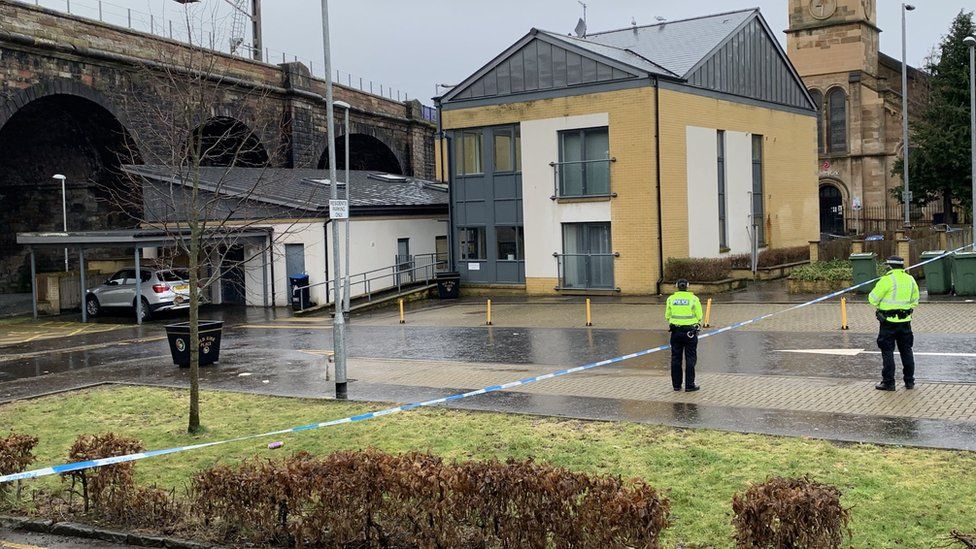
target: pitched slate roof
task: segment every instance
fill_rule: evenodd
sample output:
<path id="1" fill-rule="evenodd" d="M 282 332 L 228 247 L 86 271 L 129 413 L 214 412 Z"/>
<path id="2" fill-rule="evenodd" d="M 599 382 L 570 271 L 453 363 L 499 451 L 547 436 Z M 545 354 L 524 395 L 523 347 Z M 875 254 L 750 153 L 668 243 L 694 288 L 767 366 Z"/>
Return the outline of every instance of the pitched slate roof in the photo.
<path id="1" fill-rule="evenodd" d="M 201 167 L 200 188 L 230 196 L 241 195 L 251 201 L 307 211 L 327 212 L 331 189 L 328 182 L 329 171 L 317 169 L 251 168 Z M 350 170 L 350 210 L 368 210 L 372 208 L 397 209 L 409 209 L 419 207 L 447 208 L 448 194 L 446 185 L 431 181 L 370 171 Z M 128 173 L 153 181 L 186 185 L 187 178 L 180 178 L 175 168 L 153 165 L 128 165 L 123 168 Z M 344 170 L 338 170 L 339 184 L 343 184 Z M 340 197 L 344 196 L 344 190 L 340 188 Z"/>
<path id="2" fill-rule="evenodd" d="M 559 34 L 544 30 L 536 29 L 537 32 L 560 42 L 573 46 L 579 47 L 601 56 L 611 59 L 638 69 L 647 74 L 656 74 L 668 76 L 677 76 L 679 75 L 641 55 L 629 49 L 598 41 Z"/>
<path id="3" fill-rule="evenodd" d="M 754 8 L 688 19 L 593 33 L 585 37 L 587 41 L 625 49 L 651 60 L 676 75 L 684 77 L 707 56 L 751 17 L 759 12 Z"/>

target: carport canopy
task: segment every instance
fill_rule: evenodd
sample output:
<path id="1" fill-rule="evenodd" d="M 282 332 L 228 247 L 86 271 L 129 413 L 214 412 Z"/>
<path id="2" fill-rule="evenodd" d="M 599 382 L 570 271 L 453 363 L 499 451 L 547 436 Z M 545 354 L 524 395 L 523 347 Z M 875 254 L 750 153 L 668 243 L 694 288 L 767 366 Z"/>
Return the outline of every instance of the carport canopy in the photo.
<path id="1" fill-rule="evenodd" d="M 171 246 L 190 237 L 190 229 L 161 230 L 157 229 L 128 229 L 118 230 L 67 232 L 39 232 L 17 233 L 16 240 L 18 244 L 27 246 L 30 254 L 33 319 L 38 319 L 37 282 L 35 248 L 78 249 L 79 260 L 80 282 L 82 294 L 82 322 L 87 322 L 87 312 L 84 300 L 86 285 L 85 261 L 84 250 L 92 248 L 134 248 L 134 263 L 136 271 L 140 271 L 141 249 L 146 248 L 157 248 Z M 258 229 L 212 229 L 204 232 L 202 239 L 207 241 L 232 231 L 235 241 L 267 243 L 271 237 L 270 230 Z M 136 318 L 140 325 L 142 321 L 142 300 L 136 299 Z M 141 276 L 136 276 L 136 295 L 141 296 Z M 263 291 L 267 294 L 267 283 Z"/>

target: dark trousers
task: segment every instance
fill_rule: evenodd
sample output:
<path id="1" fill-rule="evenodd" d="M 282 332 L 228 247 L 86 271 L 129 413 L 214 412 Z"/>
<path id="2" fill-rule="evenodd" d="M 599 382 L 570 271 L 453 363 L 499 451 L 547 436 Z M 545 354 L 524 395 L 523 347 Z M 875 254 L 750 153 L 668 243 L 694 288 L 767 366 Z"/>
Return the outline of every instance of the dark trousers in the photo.
<path id="1" fill-rule="evenodd" d="M 894 358 L 894 351 L 897 346 L 902 361 L 904 381 L 908 383 L 914 383 L 915 364 L 912 348 L 914 339 L 910 322 L 899 323 L 881 322 L 877 342 L 882 355 L 883 366 L 882 371 L 882 381 L 886 384 L 894 384 L 896 368 Z"/>
<path id="2" fill-rule="evenodd" d="M 697 361 L 697 352 L 698 338 L 697 331 L 692 331 L 679 327 L 672 328 L 670 340 L 671 350 L 671 370 L 672 384 L 674 388 L 681 388 L 683 376 L 682 365 L 682 357 L 684 357 L 685 367 L 685 387 L 695 386 L 695 368 Z"/>

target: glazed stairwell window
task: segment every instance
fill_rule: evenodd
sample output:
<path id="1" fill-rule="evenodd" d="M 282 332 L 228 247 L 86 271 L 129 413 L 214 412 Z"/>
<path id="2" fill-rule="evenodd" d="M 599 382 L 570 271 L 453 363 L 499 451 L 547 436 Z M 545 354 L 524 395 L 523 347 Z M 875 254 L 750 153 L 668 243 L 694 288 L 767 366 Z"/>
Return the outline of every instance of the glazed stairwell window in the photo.
<path id="1" fill-rule="evenodd" d="M 559 161 L 554 164 L 556 172 L 556 197 L 591 197 L 610 196 L 610 165 L 612 161 L 609 152 L 609 139 L 607 126 L 598 128 L 576 129 L 559 132 Z"/>
<path id="2" fill-rule="evenodd" d="M 455 153 L 456 175 L 460 176 L 471 175 L 475 175 L 484 173 L 482 150 L 483 131 L 479 130 L 470 130 L 460 131 L 455 139 Z"/>
<path id="3" fill-rule="evenodd" d="M 486 232 L 485 227 L 468 227 L 459 229 L 458 234 L 459 238 L 460 254 L 462 260 L 487 260 L 486 238 L 485 236 Z"/>

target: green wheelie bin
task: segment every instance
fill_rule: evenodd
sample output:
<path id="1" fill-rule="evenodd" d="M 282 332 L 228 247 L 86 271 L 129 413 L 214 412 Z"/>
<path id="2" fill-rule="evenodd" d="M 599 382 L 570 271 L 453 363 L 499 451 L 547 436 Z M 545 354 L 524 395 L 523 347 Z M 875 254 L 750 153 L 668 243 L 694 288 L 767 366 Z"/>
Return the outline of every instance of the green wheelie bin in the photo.
<path id="1" fill-rule="evenodd" d="M 872 252 L 856 253 L 850 255 L 849 260 L 851 261 L 853 269 L 853 281 L 855 285 L 877 278 L 877 269 L 876 254 Z M 867 284 L 857 288 L 856 292 L 860 294 L 867 294 L 873 289 L 873 285 Z"/>
<path id="2" fill-rule="evenodd" d="M 976 295 L 976 252 L 964 252 L 960 253 L 956 253 L 953 262 L 953 274 L 955 289 L 955 294 L 961 296 L 972 296 Z"/>
<path id="3" fill-rule="evenodd" d="M 923 268 L 925 276 L 927 290 L 930 295 L 940 295 L 949 294 L 952 289 L 952 255 L 946 255 L 946 256 L 924 264 Z M 945 250 L 938 250 L 936 251 L 925 251 L 920 256 L 923 261 L 929 260 L 946 254 Z"/>

